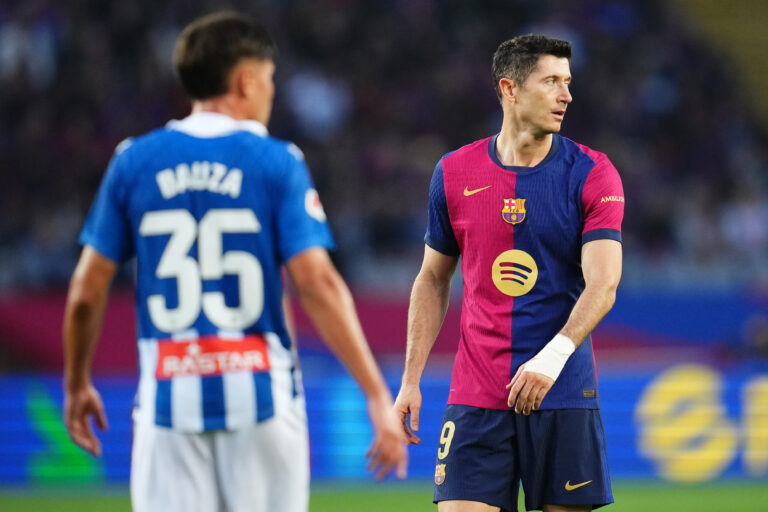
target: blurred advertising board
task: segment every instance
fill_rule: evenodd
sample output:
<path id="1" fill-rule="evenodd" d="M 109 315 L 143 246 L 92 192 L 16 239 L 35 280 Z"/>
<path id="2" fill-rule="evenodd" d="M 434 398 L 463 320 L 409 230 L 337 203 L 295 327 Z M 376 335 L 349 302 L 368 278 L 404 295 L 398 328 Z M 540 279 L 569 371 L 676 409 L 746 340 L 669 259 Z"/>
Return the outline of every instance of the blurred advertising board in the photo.
<path id="1" fill-rule="evenodd" d="M 679 482 L 705 482 L 720 478 L 768 479 L 768 363 L 752 362 L 721 368 L 709 364 L 677 363 L 644 370 L 628 366 L 620 371 L 614 366 L 600 373 L 600 394 L 612 476 L 617 478 L 658 479 Z M 92 458 L 70 443 L 61 420 L 62 393 L 59 376 L 31 375 L 0 377 L 0 484 L 10 485 L 105 482 L 126 483 L 129 475 L 131 432 L 130 413 L 136 381 L 134 377 L 103 377 L 95 380 L 106 405 L 111 429 L 100 435 L 104 445 L 103 458 Z M 304 378 L 310 426 L 312 475 L 316 479 L 367 479 L 364 455 L 371 437 L 363 396 L 337 363 L 320 353 L 303 358 Z M 449 385 L 446 368 L 428 371 L 422 383 L 421 445 L 411 447 L 410 478 L 432 480 L 443 411 Z M 397 391 L 399 368 L 384 368 L 393 391 Z"/>

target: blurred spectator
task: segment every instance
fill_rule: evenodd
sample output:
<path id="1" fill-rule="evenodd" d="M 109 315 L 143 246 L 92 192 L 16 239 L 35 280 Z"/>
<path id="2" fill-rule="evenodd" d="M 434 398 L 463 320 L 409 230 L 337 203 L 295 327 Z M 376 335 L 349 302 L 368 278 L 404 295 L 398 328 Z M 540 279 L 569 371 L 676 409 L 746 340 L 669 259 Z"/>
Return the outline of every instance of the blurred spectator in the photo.
<path id="1" fill-rule="evenodd" d="M 627 193 L 625 282 L 684 284 L 701 279 L 718 284 L 768 284 L 768 143 L 729 71 L 661 0 L 554 2 L 493 0 L 471 3 L 454 0 L 325 0 L 233 1 L 229 5 L 259 15 L 276 35 L 280 46 L 277 102 L 270 130 L 274 135 L 295 141 L 305 152 L 339 243 L 338 263 L 356 287 L 399 290 L 409 286 L 420 260 L 428 184 L 434 165 L 445 152 L 497 131 L 501 116 L 490 78 L 491 55 L 500 41 L 533 30 L 569 39 L 575 43 L 573 101 L 562 133 L 608 153 L 622 175 Z M 212 0 L 105 2 L 98 1 L 10 0 L 0 6 L 0 213 L 0 288 L 61 286 L 68 277 L 76 255 L 78 230 L 113 150 L 120 141 L 187 113 L 188 104 L 177 85 L 170 65 L 174 39 L 185 22 L 220 5 Z"/>

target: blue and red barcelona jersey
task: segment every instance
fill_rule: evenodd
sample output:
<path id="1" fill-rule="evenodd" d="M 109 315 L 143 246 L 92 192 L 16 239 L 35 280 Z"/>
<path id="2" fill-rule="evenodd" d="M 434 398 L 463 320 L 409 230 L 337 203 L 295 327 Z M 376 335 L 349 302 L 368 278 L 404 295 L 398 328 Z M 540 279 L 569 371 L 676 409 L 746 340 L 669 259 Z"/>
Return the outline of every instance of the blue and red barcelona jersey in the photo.
<path id="1" fill-rule="evenodd" d="M 270 137 L 262 124 L 254 121 L 238 121 L 217 113 L 198 113 L 120 145 L 112 159 L 79 240 L 118 264 L 136 256 L 136 299 L 140 376 L 135 419 L 189 432 L 235 428 L 275 416 L 293 399 L 301 388 L 282 310 L 281 266 L 295 255 L 313 246 L 332 248 L 333 242 L 322 207 L 299 148 Z"/>
<path id="2" fill-rule="evenodd" d="M 464 284 L 459 346 L 455 361 L 448 403 L 495 409 L 507 409 L 507 385 L 521 364 L 529 360 L 563 327 L 584 287 L 580 260 L 582 245 L 597 239 L 621 240 L 621 225 L 624 207 L 624 194 L 619 174 L 605 155 L 555 134 L 549 155 L 535 167 L 502 166 L 495 152 L 496 136 L 481 140 L 444 156 L 436 167 L 430 187 L 428 224 L 425 243 L 445 255 L 460 256 Z M 562 372 L 542 403 L 542 408 L 599 408 L 599 402 L 592 345 L 589 337 L 568 360 Z"/>

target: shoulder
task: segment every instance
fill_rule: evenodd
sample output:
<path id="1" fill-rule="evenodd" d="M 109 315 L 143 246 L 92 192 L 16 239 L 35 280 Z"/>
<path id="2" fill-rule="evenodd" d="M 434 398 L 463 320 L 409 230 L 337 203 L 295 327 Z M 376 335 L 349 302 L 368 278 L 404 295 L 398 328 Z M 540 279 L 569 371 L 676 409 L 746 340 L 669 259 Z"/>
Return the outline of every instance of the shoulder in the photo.
<path id="1" fill-rule="evenodd" d="M 560 136 L 562 146 L 566 155 L 573 155 L 574 160 L 586 163 L 591 163 L 591 167 L 608 165 L 612 167 L 613 165 L 610 161 L 609 157 L 604 153 L 596 150 L 586 145 L 578 143 L 566 137 Z"/>
<path id="2" fill-rule="evenodd" d="M 444 170 L 462 169 L 467 165 L 480 161 L 486 157 L 488 153 L 489 143 L 492 137 L 488 137 L 473 142 L 443 155 L 438 165 L 442 165 Z"/>
<path id="3" fill-rule="evenodd" d="M 590 181 L 599 180 L 620 180 L 619 174 L 617 170 L 606 154 L 583 144 L 577 143 L 565 137 L 561 137 L 562 151 L 563 157 L 571 167 L 575 178 L 582 183 L 589 178 Z"/>
<path id="4" fill-rule="evenodd" d="M 113 156 L 113 160 L 123 163 L 141 160 L 154 153 L 168 142 L 169 132 L 163 128 L 159 128 L 137 136 L 128 137 L 117 144 Z"/>
<path id="5" fill-rule="evenodd" d="M 305 157 L 304 153 L 295 143 L 270 136 L 261 139 L 260 145 L 250 144 L 248 146 L 258 158 L 260 165 L 271 173 L 283 176 L 290 173 L 301 172 L 306 168 Z M 245 134 L 246 138 L 254 136 L 249 134 Z"/>

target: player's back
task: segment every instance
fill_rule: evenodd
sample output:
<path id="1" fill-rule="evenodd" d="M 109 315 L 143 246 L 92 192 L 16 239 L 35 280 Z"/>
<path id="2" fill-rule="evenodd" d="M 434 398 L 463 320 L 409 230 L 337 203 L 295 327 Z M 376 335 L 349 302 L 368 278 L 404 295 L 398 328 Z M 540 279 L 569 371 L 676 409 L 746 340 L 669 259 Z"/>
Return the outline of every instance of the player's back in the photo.
<path id="1" fill-rule="evenodd" d="M 282 314 L 281 264 L 298 252 L 313 245 L 328 246 L 332 244 L 320 205 L 298 148 L 269 137 L 263 125 L 252 121 L 236 121 L 220 114 L 198 113 L 125 143 L 117 151 L 80 240 L 119 262 L 137 256 L 136 294 L 141 378 L 138 397 L 138 415 L 160 425 L 193 431 L 232 427 L 268 418 L 297 392 L 289 339 Z"/>

